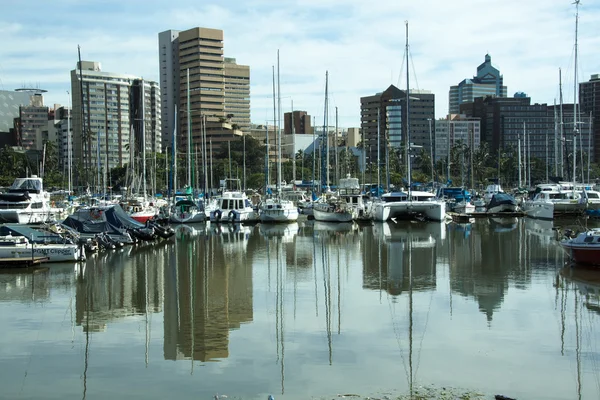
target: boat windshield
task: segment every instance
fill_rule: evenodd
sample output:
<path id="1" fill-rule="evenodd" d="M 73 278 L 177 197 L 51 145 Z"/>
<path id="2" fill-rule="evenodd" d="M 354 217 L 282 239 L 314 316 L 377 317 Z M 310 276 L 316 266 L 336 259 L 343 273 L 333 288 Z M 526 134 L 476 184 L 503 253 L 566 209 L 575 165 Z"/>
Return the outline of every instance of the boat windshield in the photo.
<path id="1" fill-rule="evenodd" d="M 40 179 L 26 178 L 17 178 L 9 189 L 10 192 L 23 192 L 27 191 L 31 193 L 39 193 L 42 189 L 42 183 Z"/>

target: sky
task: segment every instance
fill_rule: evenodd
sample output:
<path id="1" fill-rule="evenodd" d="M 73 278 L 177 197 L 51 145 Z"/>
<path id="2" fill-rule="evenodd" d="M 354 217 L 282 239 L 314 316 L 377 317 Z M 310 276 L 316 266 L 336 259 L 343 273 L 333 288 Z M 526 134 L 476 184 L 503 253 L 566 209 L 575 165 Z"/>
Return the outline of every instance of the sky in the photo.
<path id="1" fill-rule="evenodd" d="M 13 90 L 19 87 L 32 86 L 48 90 L 44 97 L 46 105 L 69 104 L 70 72 L 77 64 L 77 45 L 81 46 L 81 60 L 100 61 L 103 71 L 136 75 L 158 81 L 158 33 L 169 29 L 184 30 L 199 26 L 224 30 L 224 54 L 251 68 L 251 118 L 254 123 L 273 122 L 272 72 L 280 50 L 281 112 L 293 109 L 309 111 L 319 126 L 323 124 L 325 89 L 325 71 L 329 72 L 329 123 L 334 126 L 336 106 L 341 127 L 360 126 L 360 98 L 384 91 L 391 83 L 406 89 L 405 49 L 406 35 L 405 20 L 409 27 L 409 54 L 410 88 L 432 91 L 436 97 L 436 118 L 444 117 L 448 109 L 449 87 L 473 76 L 487 52 L 503 76 L 510 97 L 517 91 L 527 93 L 534 103 L 553 103 L 559 92 L 559 67 L 562 71 L 565 103 L 573 100 L 575 23 L 575 7 L 570 0 L 423 0 L 419 1 L 393 0 L 366 1 L 362 0 L 180 0 L 173 3 L 159 0 L 105 0 L 98 2 L 71 0 L 13 2 L 0 0 L 0 90 Z M 600 4 L 592 0 L 586 0 L 580 4 L 579 33 L 578 81 L 588 81 L 591 74 L 600 73 Z"/>

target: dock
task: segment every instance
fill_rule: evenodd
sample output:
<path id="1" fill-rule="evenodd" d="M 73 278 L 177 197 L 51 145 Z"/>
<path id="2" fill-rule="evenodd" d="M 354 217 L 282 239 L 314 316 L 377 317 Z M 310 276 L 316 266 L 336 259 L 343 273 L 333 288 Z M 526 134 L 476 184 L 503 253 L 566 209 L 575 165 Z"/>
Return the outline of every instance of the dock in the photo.
<path id="1" fill-rule="evenodd" d="M 50 259 L 47 257 L 34 257 L 30 258 L 18 257 L 16 258 L 0 258 L 0 269 L 24 269 L 37 267 L 41 264 L 48 261 Z"/>
<path id="2" fill-rule="evenodd" d="M 484 212 L 462 213 L 448 212 L 447 214 L 451 217 L 453 221 L 461 223 L 466 223 L 472 218 L 482 218 L 486 217 L 499 218 L 505 218 L 524 217 L 525 215 L 524 213 L 519 211 L 520 212 L 511 212 L 489 213 Z"/>

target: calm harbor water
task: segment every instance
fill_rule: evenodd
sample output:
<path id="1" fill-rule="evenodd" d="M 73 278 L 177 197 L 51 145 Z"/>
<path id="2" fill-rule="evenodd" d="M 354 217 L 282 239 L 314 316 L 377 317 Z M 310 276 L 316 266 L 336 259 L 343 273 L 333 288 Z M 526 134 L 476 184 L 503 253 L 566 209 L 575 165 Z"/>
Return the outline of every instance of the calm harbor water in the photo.
<path id="1" fill-rule="evenodd" d="M 500 393 L 521 399 L 597 399 L 600 395 L 600 334 L 597 329 L 600 313 L 600 271 L 569 268 L 551 230 L 553 223 L 522 219 L 478 220 L 471 224 L 388 223 L 369 226 L 337 225 L 306 221 L 288 225 L 240 227 L 180 226 L 171 241 L 148 246 L 130 247 L 93 256 L 82 266 L 56 264 L 35 273 L 0 273 L 0 397 L 15 399 L 42 398 L 75 398 L 212 399 L 217 393 L 231 398 L 264 399 L 271 393 L 278 399 L 336 398 L 339 393 L 376 397 L 405 394 L 420 386 L 451 387 L 492 395 Z"/>

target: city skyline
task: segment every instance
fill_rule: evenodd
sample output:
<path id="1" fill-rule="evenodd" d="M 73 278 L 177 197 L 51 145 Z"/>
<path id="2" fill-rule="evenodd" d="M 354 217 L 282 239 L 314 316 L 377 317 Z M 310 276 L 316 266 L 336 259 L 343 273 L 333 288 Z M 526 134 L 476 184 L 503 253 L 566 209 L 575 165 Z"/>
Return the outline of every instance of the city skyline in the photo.
<path id="1" fill-rule="evenodd" d="M 430 0 L 412 5 L 391 1 L 368 4 L 353 0 L 308 1 L 279 4 L 275 8 L 267 0 L 255 0 L 251 2 L 230 1 L 225 6 L 213 0 L 202 4 L 183 0 L 175 6 L 157 1 L 119 3 L 111 0 L 98 6 L 71 1 L 48 3 L 35 1 L 5 10 L 0 19 L 0 40 L 4 41 L 0 54 L 0 90 L 11 90 L 24 86 L 36 86 L 48 90 L 44 97 L 47 105 L 68 104 L 69 73 L 77 63 L 77 44 L 81 45 L 82 61 L 101 61 L 104 70 L 117 73 L 137 75 L 149 80 L 159 81 L 158 33 L 169 29 L 184 30 L 198 26 L 224 30 L 225 57 L 235 57 L 238 62 L 251 67 L 251 119 L 253 123 L 272 123 L 272 66 L 276 64 L 277 48 L 281 54 L 281 79 L 282 113 L 290 111 L 292 99 L 296 109 L 305 110 L 321 125 L 323 120 L 325 70 L 329 71 L 330 117 L 338 106 L 340 126 L 360 126 L 360 97 L 383 91 L 392 83 L 402 89 L 406 86 L 403 63 L 405 38 L 404 21 L 409 20 L 411 55 L 411 88 L 431 90 L 436 96 L 435 117 L 443 117 L 448 110 L 448 91 L 451 86 L 472 75 L 487 52 L 501 72 L 510 98 L 516 92 L 524 92 L 532 97 L 532 103 L 552 103 L 558 96 L 558 69 L 562 68 L 565 103 L 573 100 L 573 65 L 575 6 L 564 0 L 520 2 L 510 0 L 503 3 L 468 1 L 459 8 L 446 2 Z M 593 52 L 600 44 L 595 26 L 600 22 L 600 6 L 582 2 L 580 6 L 578 82 L 588 81 L 592 74 L 600 73 L 600 61 Z M 60 15 L 55 20 L 47 15 Z"/>

